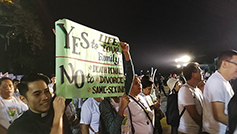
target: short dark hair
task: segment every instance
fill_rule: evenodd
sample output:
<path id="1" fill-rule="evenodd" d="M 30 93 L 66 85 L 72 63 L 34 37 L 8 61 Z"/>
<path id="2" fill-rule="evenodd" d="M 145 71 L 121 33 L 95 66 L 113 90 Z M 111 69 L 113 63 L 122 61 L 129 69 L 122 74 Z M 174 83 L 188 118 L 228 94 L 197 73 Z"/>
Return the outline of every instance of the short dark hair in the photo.
<path id="1" fill-rule="evenodd" d="M 187 66 L 183 68 L 183 72 L 184 76 L 185 77 L 187 81 L 191 79 L 192 77 L 192 73 L 196 73 L 198 71 L 197 68 L 198 66 L 199 68 L 199 64 L 196 62 L 190 62 Z"/>
<path id="2" fill-rule="evenodd" d="M 221 67 L 222 61 L 227 60 L 231 60 L 234 55 L 237 55 L 237 51 L 235 50 L 226 50 L 222 52 L 218 55 L 217 65 L 217 69 L 219 69 Z"/>
<path id="3" fill-rule="evenodd" d="M 143 76 L 143 77 L 141 81 L 142 87 L 143 89 L 147 87 L 150 87 L 153 83 L 153 82 L 149 80 L 149 76 Z"/>
<path id="4" fill-rule="evenodd" d="M 2 81 L 8 80 L 12 81 L 12 79 L 8 77 L 2 77 L 0 80 L 0 86 L 2 83 Z"/>
<path id="5" fill-rule="evenodd" d="M 51 77 L 50 78 L 56 77 L 55 74 L 51 74 Z"/>
<path id="6" fill-rule="evenodd" d="M 19 82 L 21 81 L 17 79 L 13 79 L 12 81 L 13 83 L 15 82 Z"/>
<path id="7" fill-rule="evenodd" d="M 29 83 L 32 82 L 42 80 L 48 85 L 50 81 L 50 80 L 46 75 L 37 73 L 38 74 L 31 74 L 23 76 L 20 82 L 17 86 L 18 89 L 21 95 L 27 98 L 26 93 L 29 89 L 28 86 Z"/>

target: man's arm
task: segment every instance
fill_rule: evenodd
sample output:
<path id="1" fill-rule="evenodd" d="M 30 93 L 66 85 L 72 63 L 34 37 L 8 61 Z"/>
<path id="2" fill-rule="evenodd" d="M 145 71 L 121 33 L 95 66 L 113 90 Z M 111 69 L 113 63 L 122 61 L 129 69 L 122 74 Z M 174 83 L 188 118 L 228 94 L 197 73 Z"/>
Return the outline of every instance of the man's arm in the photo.
<path id="1" fill-rule="evenodd" d="M 129 51 L 129 45 L 128 44 L 124 42 L 120 42 L 120 45 L 122 49 L 122 51 L 124 55 L 126 61 L 132 60 L 131 59 L 131 57 Z"/>
<path id="2" fill-rule="evenodd" d="M 0 124 L 0 134 L 7 134 L 7 129 L 3 126 Z"/>
<path id="3" fill-rule="evenodd" d="M 119 108 L 118 113 L 120 116 L 123 116 L 125 108 L 127 107 L 130 101 L 129 100 L 128 96 L 125 94 L 121 97 L 121 103 Z"/>
<path id="4" fill-rule="evenodd" d="M 161 103 L 160 100 L 159 98 L 159 100 L 154 102 L 154 104 L 150 106 L 150 108 L 151 110 L 160 108 Z"/>
<path id="5" fill-rule="evenodd" d="M 127 74 L 125 82 L 125 94 L 127 94 L 128 95 L 130 91 L 134 77 L 134 69 L 133 65 L 129 51 L 129 45 L 127 43 L 121 42 L 120 41 L 120 45 L 122 49 L 124 56 L 125 60 L 124 65 L 125 65 L 125 69 L 124 69 L 126 74 Z"/>
<path id="6" fill-rule="evenodd" d="M 102 121 L 103 125 L 101 126 L 105 126 L 101 129 L 106 129 L 101 131 L 103 132 L 107 132 L 111 134 L 117 134 L 121 129 L 122 122 L 124 119 L 124 115 L 123 117 L 124 110 L 127 104 L 126 95 L 124 95 L 121 99 L 121 106 L 118 108 L 120 109 L 117 113 L 114 107 L 110 104 L 110 98 L 106 98 L 100 103 L 99 108 L 101 116 L 100 121 Z"/>
<path id="7" fill-rule="evenodd" d="M 225 125 L 229 124 L 228 123 L 228 117 L 224 112 L 225 107 L 225 103 L 221 102 L 212 102 L 211 105 L 212 105 L 212 109 L 214 117 L 215 120 L 224 124 Z"/>
<path id="8" fill-rule="evenodd" d="M 84 134 L 89 134 L 89 125 L 83 124 L 81 124 L 81 133 Z"/>
<path id="9" fill-rule="evenodd" d="M 50 134 L 63 134 L 63 116 L 65 108 L 65 99 L 62 97 L 61 96 L 57 96 L 57 98 L 56 96 L 53 102 L 54 114 L 54 116 L 52 128 Z"/>
<path id="10" fill-rule="evenodd" d="M 202 118 L 200 114 L 198 113 L 196 108 L 195 105 L 189 105 L 185 106 L 186 109 L 189 114 L 194 121 L 197 125 L 201 126 Z"/>

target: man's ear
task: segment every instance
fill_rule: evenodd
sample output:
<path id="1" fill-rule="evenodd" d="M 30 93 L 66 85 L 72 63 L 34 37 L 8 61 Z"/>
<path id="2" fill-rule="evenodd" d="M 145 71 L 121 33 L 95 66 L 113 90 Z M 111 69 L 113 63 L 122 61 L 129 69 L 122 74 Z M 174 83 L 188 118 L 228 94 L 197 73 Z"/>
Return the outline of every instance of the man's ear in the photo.
<path id="1" fill-rule="evenodd" d="M 223 60 L 221 65 L 223 68 L 227 68 L 227 64 L 228 66 L 227 61 Z"/>
<path id="2" fill-rule="evenodd" d="M 28 104 L 28 102 L 26 98 L 27 97 L 22 96 L 21 94 L 19 97 L 21 101 L 25 103 L 26 104 Z"/>
<path id="3" fill-rule="evenodd" d="M 192 77 L 191 78 L 195 77 L 195 73 L 193 71 L 192 73 Z"/>

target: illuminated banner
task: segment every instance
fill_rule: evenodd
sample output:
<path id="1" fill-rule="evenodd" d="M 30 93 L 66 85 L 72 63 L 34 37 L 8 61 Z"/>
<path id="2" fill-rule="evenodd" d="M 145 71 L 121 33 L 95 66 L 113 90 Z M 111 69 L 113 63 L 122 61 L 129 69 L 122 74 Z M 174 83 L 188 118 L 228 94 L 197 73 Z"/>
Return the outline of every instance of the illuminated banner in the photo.
<path id="1" fill-rule="evenodd" d="M 125 90 L 124 83 L 123 66 L 121 50 L 118 37 L 107 34 L 87 27 L 71 21 L 66 19 L 57 21 L 55 24 L 56 36 L 56 78 L 57 80 L 56 85 L 57 95 L 62 96 L 65 98 L 82 98 L 95 97 L 118 96 L 122 96 Z"/>

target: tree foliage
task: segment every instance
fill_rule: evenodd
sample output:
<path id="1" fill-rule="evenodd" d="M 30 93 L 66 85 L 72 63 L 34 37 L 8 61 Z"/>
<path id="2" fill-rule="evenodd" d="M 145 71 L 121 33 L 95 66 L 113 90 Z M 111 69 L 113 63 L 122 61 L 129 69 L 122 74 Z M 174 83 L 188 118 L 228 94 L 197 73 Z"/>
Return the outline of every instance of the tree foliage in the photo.
<path id="1" fill-rule="evenodd" d="M 45 46 L 49 45 L 50 43 L 46 38 L 44 34 L 43 23 L 42 25 L 38 16 L 32 3 L 28 0 L 0 0 L 0 72 L 4 72 L 7 71 L 11 73 L 24 73 L 36 71 L 41 70 L 38 68 L 43 66 L 40 64 L 46 64 L 43 62 L 47 62 L 45 55 L 49 56 L 46 50 L 45 52 Z M 45 63 L 48 64 L 50 63 Z"/>

